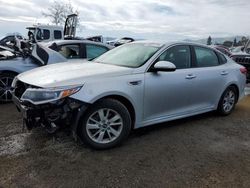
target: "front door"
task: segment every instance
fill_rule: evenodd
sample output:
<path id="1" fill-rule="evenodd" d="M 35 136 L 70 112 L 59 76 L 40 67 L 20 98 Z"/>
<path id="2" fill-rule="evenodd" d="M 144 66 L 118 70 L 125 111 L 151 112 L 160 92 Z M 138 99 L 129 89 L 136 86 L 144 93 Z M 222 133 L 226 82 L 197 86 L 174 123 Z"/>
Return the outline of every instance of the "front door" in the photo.
<path id="1" fill-rule="evenodd" d="M 145 73 L 145 81 L 144 104 L 144 122 L 155 120 L 159 120 L 176 116 L 180 116 L 193 110 L 192 104 L 193 102 L 193 93 L 195 92 L 193 88 L 193 81 L 195 78 L 193 75 L 193 71 L 191 67 L 191 59 L 190 47 L 187 45 L 178 45 L 170 48 L 160 55 L 156 62 L 161 61 L 168 61 L 173 63 L 177 67 L 176 71 L 172 72 L 149 72 Z"/>

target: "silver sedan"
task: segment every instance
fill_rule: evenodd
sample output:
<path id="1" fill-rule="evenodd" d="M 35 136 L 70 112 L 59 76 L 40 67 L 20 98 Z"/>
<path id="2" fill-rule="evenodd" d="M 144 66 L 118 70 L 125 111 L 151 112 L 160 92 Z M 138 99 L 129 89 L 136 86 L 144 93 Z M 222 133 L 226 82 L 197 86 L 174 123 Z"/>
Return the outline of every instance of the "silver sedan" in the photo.
<path id="1" fill-rule="evenodd" d="M 203 45 L 188 43 L 161 43 L 141 41 L 123 45 L 107 52 L 90 63 L 75 62 L 69 66 L 65 63 L 51 65 L 24 73 L 18 76 L 13 83 L 13 99 L 17 106 L 23 114 L 27 127 L 31 128 L 35 125 L 44 125 L 49 132 L 55 132 L 61 123 L 69 125 L 76 134 L 87 144 L 97 149 L 105 149 L 119 145 L 128 136 L 130 131 L 137 128 L 216 110 L 223 115 L 230 114 L 239 100 L 243 97 L 246 80 L 246 68 L 238 64 L 218 51 Z"/>

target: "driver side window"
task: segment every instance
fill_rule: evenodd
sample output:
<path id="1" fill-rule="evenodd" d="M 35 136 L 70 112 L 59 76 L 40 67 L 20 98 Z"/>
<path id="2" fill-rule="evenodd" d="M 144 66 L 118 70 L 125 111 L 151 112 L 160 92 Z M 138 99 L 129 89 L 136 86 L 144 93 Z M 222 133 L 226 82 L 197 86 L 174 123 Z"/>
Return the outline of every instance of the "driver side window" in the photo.
<path id="1" fill-rule="evenodd" d="M 191 58 L 190 47 L 185 45 L 177 45 L 179 46 L 175 46 L 168 49 L 162 54 L 161 55 L 157 60 L 158 61 L 168 61 L 172 63 L 176 66 L 177 69 L 181 69 L 190 68 L 191 66 Z"/>

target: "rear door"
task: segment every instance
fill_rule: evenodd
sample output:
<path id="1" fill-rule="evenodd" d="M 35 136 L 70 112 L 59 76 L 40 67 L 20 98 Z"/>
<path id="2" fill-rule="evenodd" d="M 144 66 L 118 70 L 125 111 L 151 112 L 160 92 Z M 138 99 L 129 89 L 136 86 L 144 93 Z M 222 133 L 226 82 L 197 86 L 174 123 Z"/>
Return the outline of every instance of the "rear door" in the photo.
<path id="1" fill-rule="evenodd" d="M 193 105 L 198 109 L 207 109 L 216 107 L 219 99 L 227 82 L 227 78 L 231 72 L 227 70 L 226 62 L 221 61 L 219 55 L 213 50 L 209 48 L 197 46 L 193 46 L 192 51 L 195 58 L 195 64 L 193 70 L 193 75 L 195 76 L 194 83 L 194 87 L 195 91 L 193 95 Z"/>

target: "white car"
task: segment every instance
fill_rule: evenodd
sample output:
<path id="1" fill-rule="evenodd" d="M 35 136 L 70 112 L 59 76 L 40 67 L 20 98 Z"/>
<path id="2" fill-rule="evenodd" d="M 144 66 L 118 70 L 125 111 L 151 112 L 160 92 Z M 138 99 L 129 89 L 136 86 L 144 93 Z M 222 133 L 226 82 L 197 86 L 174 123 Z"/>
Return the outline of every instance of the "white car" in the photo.
<path id="1" fill-rule="evenodd" d="M 29 129 L 35 126 L 43 126 L 50 132 L 54 132 L 62 123 L 71 126 L 72 131 L 80 137 L 84 142 L 97 149 L 105 149 L 119 145 L 126 139 L 132 129 L 181 118 L 216 110 L 223 115 L 230 114 L 239 100 L 243 97 L 246 80 L 246 68 L 238 64 L 214 49 L 202 45 L 187 43 L 159 43 L 142 41 L 125 44 L 111 50 L 97 58 L 92 62 L 87 63 L 75 62 L 69 66 L 65 63 L 56 64 L 32 70 L 17 76 L 12 85 L 13 100 L 23 115 L 24 121 Z"/>

